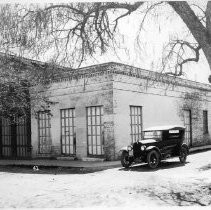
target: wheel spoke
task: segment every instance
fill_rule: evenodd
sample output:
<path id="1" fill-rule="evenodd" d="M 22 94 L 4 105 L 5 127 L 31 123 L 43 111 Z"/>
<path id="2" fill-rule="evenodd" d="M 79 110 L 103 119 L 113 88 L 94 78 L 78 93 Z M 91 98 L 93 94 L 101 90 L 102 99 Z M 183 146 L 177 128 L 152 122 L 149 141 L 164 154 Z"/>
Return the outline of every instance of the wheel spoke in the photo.
<path id="1" fill-rule="evenodd" d="M 131 162 L 129 158 L 129 154 L 125 151 L 123 151 L 121 159 L 122 165 L 122 166 L 128 168 L 131 164 Z"/>
<path id="2" fill-rule="evenodd" d="M 186 148 L 182 147 L 184 148 L 181 148 L 180 154 L 179 158 L 181 163 L 185 163 L 186 161 L 187 156 L 187 152 Z"/>
<path id="3" fill-rule="evenodd" d="M 159 154 L 155 151 L 151 151 L 150 153 L 149 151 L 148 158 L 148 163 L 151 168 L 156 168 L 158 166 L 159 162 Z"/>

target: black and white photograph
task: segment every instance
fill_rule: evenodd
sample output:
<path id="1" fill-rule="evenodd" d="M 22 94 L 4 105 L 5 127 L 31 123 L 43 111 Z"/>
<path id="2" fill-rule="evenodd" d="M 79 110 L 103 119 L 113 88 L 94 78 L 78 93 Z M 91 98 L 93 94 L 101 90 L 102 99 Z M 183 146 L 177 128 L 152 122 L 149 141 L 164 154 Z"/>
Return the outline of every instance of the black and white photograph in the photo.
<path id="1" fill-rule="evenodd" d="M 206 209 L 211 205 L 211 1 L 200 0 L 190 1 L 133 1 L 47 0 L 0 0 L 0 208 L 39 208 L 98 209 L 173 209 L 177 208 Z"/>

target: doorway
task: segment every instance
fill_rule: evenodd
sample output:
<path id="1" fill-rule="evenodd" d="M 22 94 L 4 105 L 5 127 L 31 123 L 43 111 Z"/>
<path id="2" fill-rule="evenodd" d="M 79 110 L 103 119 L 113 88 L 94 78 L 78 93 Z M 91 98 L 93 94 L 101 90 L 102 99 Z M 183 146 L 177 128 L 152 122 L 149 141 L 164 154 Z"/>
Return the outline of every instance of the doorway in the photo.
<path id="1" fill-rule="evenodd" d="M 23 159 L 31 157 L 31 134 L 30 119 L 25 117 L 19 117 L 15 120 L 10 120 L 12 119 L 2 117 L 0 120 L 0 157 L 3 158 L 8 158 Z"/>

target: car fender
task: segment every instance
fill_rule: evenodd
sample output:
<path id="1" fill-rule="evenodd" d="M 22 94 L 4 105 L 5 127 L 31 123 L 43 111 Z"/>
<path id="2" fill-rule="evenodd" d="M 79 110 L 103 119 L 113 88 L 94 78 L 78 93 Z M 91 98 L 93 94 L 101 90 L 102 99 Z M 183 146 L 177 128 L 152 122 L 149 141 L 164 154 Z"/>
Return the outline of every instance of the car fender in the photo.
<path id="1" fill-rule="evenodd" d="M 187 149 L 189 155 L 189 148 L 187 144 L 185 143 L 184 142 L 181 146 L 181 148 L 184 147 Z"/>
<path id="2" fill-rule="evenodd" d="M 128 153 L 128 147 L 126 146 L 124 147 L 123 147 L 119 150 L 122 151 L 127 151 Z"/>
<path id="3" fill-rule="evenodd" d="M 154 146 L 148 146 L 145 151 L 148 152 L 154 149 L 155 150 L 161 155 L 160 149 L 158 147 Z"/>

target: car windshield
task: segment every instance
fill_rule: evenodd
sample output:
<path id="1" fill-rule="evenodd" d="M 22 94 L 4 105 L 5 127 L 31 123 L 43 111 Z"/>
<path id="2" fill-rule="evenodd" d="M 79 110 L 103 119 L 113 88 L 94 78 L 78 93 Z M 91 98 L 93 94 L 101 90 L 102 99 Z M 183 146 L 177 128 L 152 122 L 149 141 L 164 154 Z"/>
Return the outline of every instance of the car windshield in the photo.
<path id="1" fill-rule="evenodd" d="M 160 131 L 145 131 L 144 134 L 144 139 L 156 139 L 160 140 L 161 138 L 162 132 Z"/>

